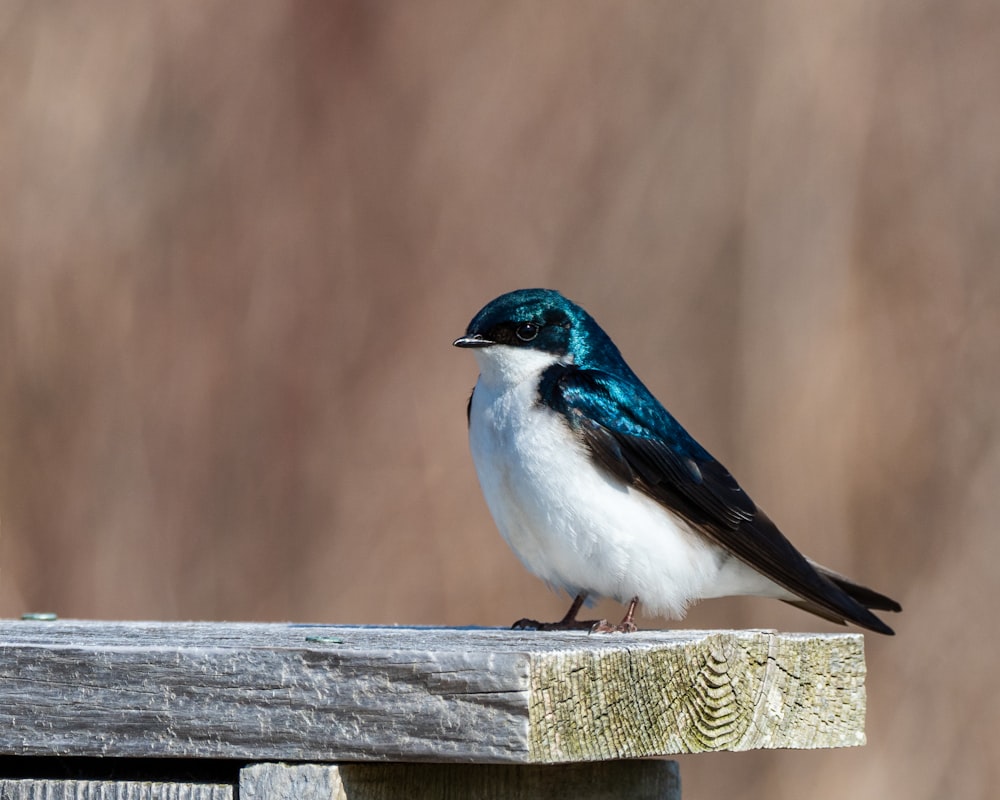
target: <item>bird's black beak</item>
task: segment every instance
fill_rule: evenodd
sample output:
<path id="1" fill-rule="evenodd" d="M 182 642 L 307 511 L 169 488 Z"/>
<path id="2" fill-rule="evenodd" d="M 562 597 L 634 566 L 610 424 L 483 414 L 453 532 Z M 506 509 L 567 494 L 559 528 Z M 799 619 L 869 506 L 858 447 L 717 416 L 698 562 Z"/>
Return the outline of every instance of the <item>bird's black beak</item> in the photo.
<path id="1" fill-rule="evenodd" d="M 453 346 L 464 348 L 484 348 L 496 343 L 481 336 L 477 334 L 472 336 L 464 336 L 457 339 L 453 342 Z"/>

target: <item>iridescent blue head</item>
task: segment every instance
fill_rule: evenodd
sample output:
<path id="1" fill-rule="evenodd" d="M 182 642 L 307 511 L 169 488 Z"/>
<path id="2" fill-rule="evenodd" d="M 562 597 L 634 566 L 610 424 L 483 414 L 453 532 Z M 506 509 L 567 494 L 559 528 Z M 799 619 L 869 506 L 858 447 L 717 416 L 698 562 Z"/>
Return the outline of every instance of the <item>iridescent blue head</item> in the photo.
<path id="1" fill-rule="evenodd" d="M 585 367 L 612 369 L 626 367 L 618 350 L 608 336 L 585 310 L 554 290 L 542 289 L 521 289 L 499 296 L 479 311 L 469 324 L 465 335 L 454 342 L 454 346 L 469 348 L 488 348 L 499 345 L 549 354 L 553 360 Z"/>

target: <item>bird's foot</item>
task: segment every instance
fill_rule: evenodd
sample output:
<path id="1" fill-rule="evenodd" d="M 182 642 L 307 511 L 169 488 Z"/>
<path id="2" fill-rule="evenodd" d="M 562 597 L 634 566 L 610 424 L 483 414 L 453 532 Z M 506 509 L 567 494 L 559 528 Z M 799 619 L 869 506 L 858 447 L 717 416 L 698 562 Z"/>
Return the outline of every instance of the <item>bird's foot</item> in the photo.
<path id="1" fill-rule="evenodd" d="M 621 622 L 617 625 L 611 625 L 605 620 L 600 621 L 591 629 L 591 633 L 633 633 L 638 630 L 633 620 L 638 602 L 638 597 L 633 597 L 630 602 L 626 613 Z"/>
<path id="2" fill-rule="evenodd" d="M 600 620 L 594 624 L 590 631 L 592 633 L 633 633 L 638 630 L 637 626 L 630 620 L 624 620 L 620 623 L 616 625 L 609 624 L 606 620 Z"/>
<path id="3" fill-rule="evenodd" d="M 577 620 L 576 615 L 586 599 L 586 593 L 581 593 L 576 596 L 570 608 L 562 620 L 550 623 L 543 623 L 536 620 L 525 618 L 519 620 L 513 624 L 512 629 L 517 630 L 562 631 L 586 631 L 590 633 L 633 633 L 638 630 L 633 620 L 638 602 L 638 597 L 633 597 L 630 602 L 626 614 L 620 623 L 616 625 L 610 624 L 606 619 L 596 620 Z"/>
<path id="4" fill-rule="evenodd" d="M 574 619 L 568 620 L 564 619 L 557 622 L 540 622 L 526 617 L 515 622 L 512 626 L 513 630 L 561 631 L 582 631 L 593 632 L 597 627 L 608 624 L 606 620 L 578 620 Z"/>
<path id="5" fill-rule="evenodd" d="M 586 599 L 586 593 L 580 593 L 575 598 L 570 608 L 562 619 L 558 622 L 546 623 L 527 618 L 520 619 L 512 625 L 512 630 L 561 631 L 586 631 L 591 632 L 596 627 L 608 624 L 606 620 L 577 620 L 576 616 Z"/>

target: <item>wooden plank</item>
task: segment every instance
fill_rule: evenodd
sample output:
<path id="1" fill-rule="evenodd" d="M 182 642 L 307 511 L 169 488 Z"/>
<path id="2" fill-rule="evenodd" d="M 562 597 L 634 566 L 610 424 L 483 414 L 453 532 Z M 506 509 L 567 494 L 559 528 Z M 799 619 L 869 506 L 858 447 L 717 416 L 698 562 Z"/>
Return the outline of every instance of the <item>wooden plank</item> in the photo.
<path id="1" fill-rule="evenodd" d="M 676 762 L 651 760 L 549 765 L 390 764 L 296 765 L 277 763 L 256 764 L 242 770 L 240 780 L 240 800 L 394 800 L 403 796 L 409 800 L 436 800 L 443 797 L 474 797 L 480 800 L 571 800 L 680 800 L 680 779 Z"/>
<path id="2" fill-rule="evenodd" d="M 310 764 L 261 763 L 247 766 L 240 772 L 239 789 L 240 800 L 351 800 L 344 789 L 339 767 L 335 765 Z M 392 797 L 410 797 L 402 792 L 396 792 Z"/>
<path id="3" fill-rule="evenodd" d="M 233 800 L 234 792 L 232 786 L 180 783 L 95 781 L 59 780 L 12 780 L 0 779 L 0 797 L 4 800 Z"/>
<path id="4" fill-rule="evenodd" d="M 865 711 L 863 638 L 857 634 L 811 635 L 753 631 L 652 631 L 629 635 L 553 634 L 492 629 L 384 628 L 263 624 L 51 622 L 0 621 L 0 754 L 224 758 L 251 760 L 548 763 L 771 747 L 837 747 L 863 744 Z"/>

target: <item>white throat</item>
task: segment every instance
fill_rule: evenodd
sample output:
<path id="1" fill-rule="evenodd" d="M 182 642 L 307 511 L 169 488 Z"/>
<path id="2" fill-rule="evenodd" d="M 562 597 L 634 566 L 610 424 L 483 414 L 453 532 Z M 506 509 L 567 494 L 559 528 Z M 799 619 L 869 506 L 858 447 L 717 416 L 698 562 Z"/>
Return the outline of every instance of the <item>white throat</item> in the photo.
<path id="1" fill-rule="evenodd" d="M 518 385 L 529 379 L 536 379 L 547 368 L 557 363 L 571 363 L 570 359 L 537 349 L 516 347 L 508 345 L 493 345 L 488 347 L 476 349 L 474 353 L 480 369 L 479 383 L 493 392 L 500 392 Z"/>

